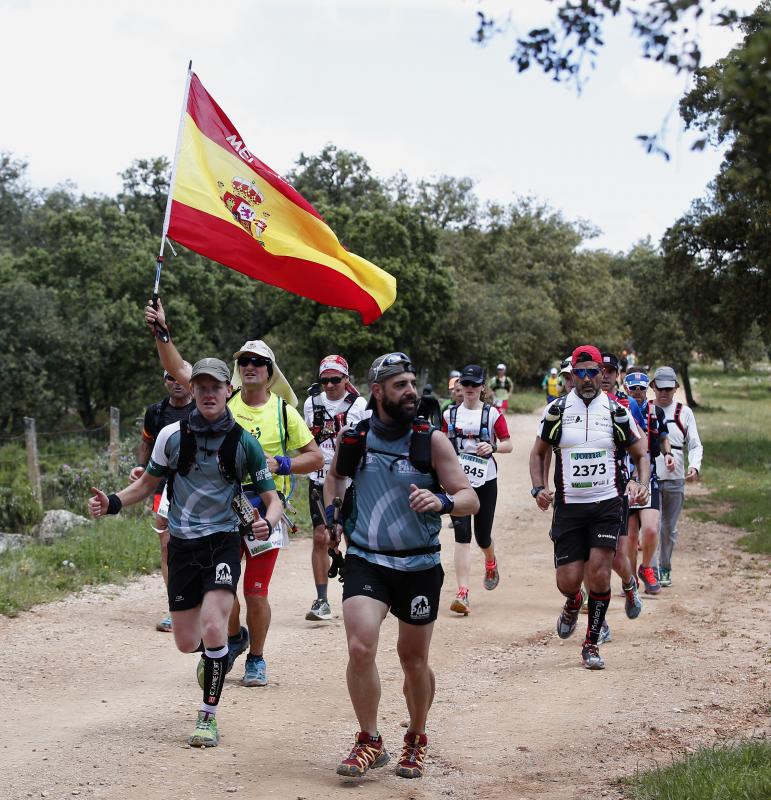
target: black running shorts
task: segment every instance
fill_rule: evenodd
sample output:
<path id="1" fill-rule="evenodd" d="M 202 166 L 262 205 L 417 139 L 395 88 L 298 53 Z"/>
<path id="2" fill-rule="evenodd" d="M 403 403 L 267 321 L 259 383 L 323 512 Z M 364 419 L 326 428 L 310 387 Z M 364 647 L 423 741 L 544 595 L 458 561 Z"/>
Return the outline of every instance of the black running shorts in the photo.
<path id="1" fill-rule="evenodd" d="M 377 565 L 355 555 L 347 555 L 345 561 L 345 581 L 343 587 L 343 601 L 353 596 L 367 596 L 380 601 L 387 605 L 391 613 L 398 619 L 406 623 L 416 625 L 424 625 L 432 622 L 437 618 L 440 593 L 445 573 L 440 563 L 426 570 L 407 572 Z"/>
<path id="2" fill-rule="evenodd" d="M 315 528 L 325 524 L 325 519 L 322 517 L 318 508 L 318 504 L 312 499 L 312 493 L 315 488 L 318 491 L 323 501 L 323 484 L 318 484 L 309 480 L 308 491 L 310 518 L 312 523 L 312 527 Z"/>
<path id="3" fill-rule="evenodd" d="M 604 547 L 616 551 L 618 539 L 625 525 L 624 504 L 621 496 L 597 502 L 561 504 L 555 505 L 550 536 L 554 544 L 554 555 L 555 567 L 578 561 L 588 561 L 591 548 Z"/>
<path id="4" fill-rule="evenodd" d="M 217 533 L 195 539 L 183 539 L 171 535 L 168 547 L 168 595 L 170 611 L 188 610 L 200 605 L 206 592 L 221 589 L 235 593 L 241 572 L 241 536 L 236 532 Z"/>

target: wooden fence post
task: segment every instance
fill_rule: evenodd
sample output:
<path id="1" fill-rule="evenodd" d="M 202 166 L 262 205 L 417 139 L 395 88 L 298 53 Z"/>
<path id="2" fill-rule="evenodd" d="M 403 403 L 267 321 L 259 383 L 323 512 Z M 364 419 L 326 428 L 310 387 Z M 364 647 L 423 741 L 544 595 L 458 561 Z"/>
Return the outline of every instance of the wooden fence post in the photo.
<path id="1" fill-rule="evenodd" d="M 42 506 L 42 493 L 35 422 L 35 418 L 24 417 L 25 439 L 28 473 L 30 484 L 34 495 L 38 503 Z"/>
<path id="2" fill-rule="evenodd" d="M 119 439 L 120 413 L 118 408 L 110 407 L 110 421 L 109 444 L 109 461 L 110 471 L 114 474 L 118 474 L 119 456 Z"/>

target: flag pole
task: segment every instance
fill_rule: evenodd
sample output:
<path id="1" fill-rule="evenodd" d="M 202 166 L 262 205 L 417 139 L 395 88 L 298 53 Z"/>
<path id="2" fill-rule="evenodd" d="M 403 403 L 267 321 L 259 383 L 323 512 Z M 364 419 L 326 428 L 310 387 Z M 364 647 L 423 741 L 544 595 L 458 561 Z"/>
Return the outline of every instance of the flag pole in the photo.
<path id="1" fill-rule="evenodd" d="M 179 124 L 178 133 L 172 167 L 162 230 L 160 249 L 156 262 L 156 272 L 152 298 L 153 307 L 157 309 L 158 305 L 160 279 L 164 257 L 164 252 L 170 220 L 173 193 L 176 176 L 177 165 L 183 134 L 185 116 L 187 109 L 190 85 L 192 77 L 192 59 L 188 65 Z M 168 342 L 170 338 L 168 330 L 156 322 L 155 327 L 155 334 L 158 339 L 164 342 Z"/>

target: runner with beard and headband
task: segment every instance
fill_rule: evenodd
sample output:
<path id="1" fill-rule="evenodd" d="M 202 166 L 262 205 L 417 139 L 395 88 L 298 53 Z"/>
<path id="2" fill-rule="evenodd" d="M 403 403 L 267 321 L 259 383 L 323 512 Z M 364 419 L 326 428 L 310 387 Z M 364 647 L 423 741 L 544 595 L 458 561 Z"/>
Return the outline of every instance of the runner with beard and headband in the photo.
<path id="1" fill-rule="evenodd" d="M 471 515 L 478 510 L 478 499 L 464 475 L 449 441 L 437 430 L 415 419 L 417 404 L 415 369 L 405 353 L 388 353 L 375 359 L 368 373 L 372 416 L 342 433 L 324 486 L 328 517 L 332 517 L 332 500 L 345 494 L 343 528 L 347 541 L 343 609 L 348 648 L 347 686 L 360 729 L 351 752 L 337 767 L 337 774 L 357 778 L 390 760 L 377 725 L 381 687 L 376 661 L 380 628 L 389 610 L 398 620 L 397 650 L 404 675 L 403 689 L 409 713 L 409 723 L 396 773 L 405 779 L 422 777 L 427 744 L 426 720 L 435 692 L 435 677 L 428 663 L 429 648 L 444 574 L 439 555 L 440 514 Z M 354 481 L 346 493 L 347 477 Z"/>
<path id="2" fill-rule="evenodd" d="M 583 598 L 581 584 L 585 579 L 589 589 L 589 616 L 586 635 L 582 649 L 582 662 L 587 669 L 597 670 L 605 667 L 598 645 L 610 598 L 610 578 L 614 554 L 625 523 L 622 497 L 626 487 L 633 502 L 645 502 L 648 494 L 649 466 L 644 442 L 634 434 L 630 413 L 601 390 L 603 357 L 595 346 L 581 345 L 572 354 L 573 390 L 549 406 L 530 455 L 531 494 L 543 512 L 554 504 L 550 537 L 554 545 L 554 559 L 558 589 L 567 598 L 557 624 L 558 637 L 566 639 L 575 631 Z M 640 479 L 627 487 L 619 466 L 621 449 L 628 449 Z M 545 461 L 550 449 L 555 452 L 555 492 L 544 486 Z"/>
<path id="3" fill-rule="evenodd" d="M 228 407 L 237 423 L 258 440 L 266 456 L 268 468 L 274 477 L 282 502 L 290 492 L 292 475 L 311 473 L 323 467 L 323 457 L 302 417 L 295 408 L 297 399 L 277 364 L 272 350 L 260 339 L 247 342 L 234 355 L 233 385 L 236 389 L 228 402 Z M 240 605 L 236 597 L 231 613 L 228 632 L 229 659 L 227 669 L 231 669 L 236 658 L 248 650 L 242 685 L 251 687 L 268 685 L 267 668 L 263 652 L 271 618 L 271 609 L 268 597 L 269 586 L 280 549 L 288 544 L 286 519 L 275 528 L 266 542 L 259 542 L 243 537 L 242 554 L 245 560 L 242 585 L 246 604 L 246 628 L 240 625 Z M 156 344 L 163 367 L 181 380 L 190 378 L 181 356 L 172 341 L 163 342 L 156 337 Z M 156 321 L 168 330 L 162 305 L 159 299 L 157 309 L 150 303 L 145 309 L 145 320 L 153 331 Z M 249 484 L 243 487 L 248 500 L 262 513 L 259 498 Z M 201 663 L 197 673 L 201 681 Z"/>
<path id="4" fill-rule="evenodd" d="M 311 387 L 310 394 L 304 405 L 304 418 L 324 456 L 324 467 L 310 475 L 308 488 L 310 516 L 313 527 L 312 568 L 316 592 L 316 597 L 305 617 L 307 621 L 330 621 L 333 617 L 328 598 L 328 574 L 330 566 L 330 557 L 328 553 L 330 543 L 326 520 L 322 518 L 313 492 L 323 495 L 323 484 L 336 449 L 336 438 L 344 426 L 356 424 L 369 414 L 366 401 L 350 383 L 348 363 L 341 355 L 327 355 L 321 361 L 319 367 L 319 382 Z"/>

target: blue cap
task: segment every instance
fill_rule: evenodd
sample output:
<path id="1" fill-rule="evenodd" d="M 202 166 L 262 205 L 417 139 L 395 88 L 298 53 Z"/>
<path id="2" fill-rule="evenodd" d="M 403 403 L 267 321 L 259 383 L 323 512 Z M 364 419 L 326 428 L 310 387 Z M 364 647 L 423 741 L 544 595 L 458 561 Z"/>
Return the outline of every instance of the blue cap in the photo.
<path id="1" fill-rule="evenodd" d="M 627 386 L 642 386 L 647 388 L 649 385 L 649 376 L 643 372 L 631 372 L 626 375 L 624 382 Z"/>

